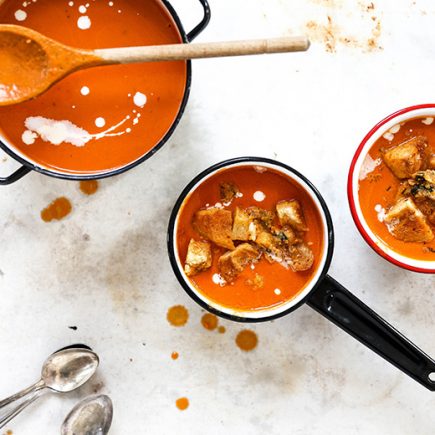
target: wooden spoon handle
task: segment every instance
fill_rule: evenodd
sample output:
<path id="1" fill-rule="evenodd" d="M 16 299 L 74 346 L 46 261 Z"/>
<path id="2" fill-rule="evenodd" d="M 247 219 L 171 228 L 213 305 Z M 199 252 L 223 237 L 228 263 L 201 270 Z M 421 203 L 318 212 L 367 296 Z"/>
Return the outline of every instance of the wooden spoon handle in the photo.
<path id="1" fill-rule="evenodd" d="M 102 49 L 94 50 L 94 54 L 101 58 L 108 63 L 129 63 L 163 61 L 172 61 L 204 58 L 237 56 L 304 51 L 308 49 L 310 44 L 308 39 L 304 36 L 298 36 L 296 37 L 290 37 L 271 39 L 205 43 L 164 45 L 158 46 L 128 47 L 108 49 Z"/>

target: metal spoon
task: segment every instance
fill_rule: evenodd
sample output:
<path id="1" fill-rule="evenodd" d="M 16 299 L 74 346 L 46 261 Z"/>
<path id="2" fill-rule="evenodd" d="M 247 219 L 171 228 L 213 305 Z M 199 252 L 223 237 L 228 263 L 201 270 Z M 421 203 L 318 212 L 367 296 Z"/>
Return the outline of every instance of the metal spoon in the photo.
<path id="1" fill-rule="evenodd" d="M 73 408 L 64 421 L 61 428 L 61 435 L 106 435 L 109 431 L 112 422 L 113 414 L 113 405 L 111 399 L 105 395 L 101 395 L 88 398 L 80 402 Z"/>
<path id="2" fill-rule="evenodd" d="M 128 47 L 87 50 L 66 46 L 26 27 L 2 24 L 0 28 L 0 106 L 15 104 L 35 97 L 44 92 L 55 83 L 75 71 L 91 67 L 127 63 L 182 60 L 202 58 L 302 51 L 306 51 L 309 47 L 309 40 L 304 36 L 300 36 L 270 39 L 192 44 L 179 44 L 137 47 Z"/>
<path id="3" fill-rule="evenodd" d="M 42 369 L 41 378 L 38 382 L 22 391 L 4 400 L 0 401 L 0 428 L 4 427 L 8 422 L 22 411 L 29 405 L 44 394 L 50 392 L 64 393 L 72 391 L 76 389 L 88 381 L 95 372 L 99 364 L 99 358 L 94 352 L 84 347 L 79 348 L 69 348 L 58 351 L 51 355 L 45 362 Z"/>

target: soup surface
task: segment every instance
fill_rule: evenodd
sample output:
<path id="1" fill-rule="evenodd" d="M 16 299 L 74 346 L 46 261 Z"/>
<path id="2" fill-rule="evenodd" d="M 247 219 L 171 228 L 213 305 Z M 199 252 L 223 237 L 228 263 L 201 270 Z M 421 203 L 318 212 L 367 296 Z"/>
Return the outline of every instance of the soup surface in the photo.
<path id="1" fill-rule="evenodd" d="M 304 289 L 319 267 L 323 251 L 323 224 L 317 207 L 307 192 L 294 181 L 271 169 L 259 166 L 246 166 L 224 169 L 209 177 L 187 197 L 181 207 L 176 230 L 179 258 L 192 285 L 208 299 L 228 308 L 239 310 L 260 310 L 280 305 L 292 299 Z M 277 211 L 277 206 L 282 207 L 298 204 L 302 226 L 283 225 Z M 209 258 L 201 264 L 192 259 L 192 247 L 209 249 Z M 221 222 L 215 226 L 215 216 Z M 197 260 L 201 258 L 201 252 L 197 252 Z"/>
<path id="2" fill-rule="evenodd" d="M 77 72 L 58 83 L 44 94 L 33 100 L 12 106 L 0 108 L 0 129 L 4 137 L 21 153 L 41 166 L 67 173 L 99 173 L 122 167 L 140 158 L 150 150 L 164 137 L 178 115 L 185 91 L 187 73 L 186 62 L 165 62 L 101 67 Z M 143 45 L 181 43 L 182 39 L 175 23 L 160 0 L 124 0 L 102 1 L 35 0 L 24 2 L 16 0 L 0 0 L 0 22 L 26 26 L 68 45 L 88 49 Z"/>
<path id="3" fill-rule="evenodd" d="M 418 260 L 435 261 L 435 127 L 434 118 L 417 118 L 393 127 L 375 142 L 364 161 L 359 177 L 359 200 L 364 217 L 371 230 L 383 243 L 399 254 Z"/>

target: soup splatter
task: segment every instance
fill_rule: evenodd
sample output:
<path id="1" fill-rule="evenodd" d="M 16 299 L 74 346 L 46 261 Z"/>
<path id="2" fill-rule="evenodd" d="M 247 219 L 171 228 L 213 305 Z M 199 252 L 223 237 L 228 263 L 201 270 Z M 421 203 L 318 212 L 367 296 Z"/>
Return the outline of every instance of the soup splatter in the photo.
<path id="1" fill-rule="evenodd" d="M 182 305 L 178 305 L 170 308 L 167 313 L 167 319 L 169 323 L 173 326 L 178 327 L 183 326 L 187 323 L 189 316 L 188 310 L 183 306 Z"/>
<path id="2" fill-rule="evenodd" d="M 250 330 L 241 330 L 236 337 L 236 343 L 237 345 L 242 351 L 249 352 L 253 350 L 257 347 L 258 342 L 258 338 L 255 332 Z"/>
<path id="3" fill-rule="evenodd" d="M 85 181 L 81 181 L 80 184 L 80 188 L 81 192 L 87 195 L 92 195 L 96 193 L 98 191 L 99 185 L 98 181 L 94 180 L 89 180 Z"/>
<path id="4" fill-rule="evenodd" d="M 178 409 L 182 411 L 186 410 L 189 406 L 189 402 L 188 398 L 183 397 L 176 400 L 176 405 Z"/>
<path id="5" fill-rule="evenodd" d="M 45 222 L 50 222 L 54 220 L 62 220 L 71 213 L 72 207 L 71 203 L 66 197 L 61 197 L 56 199 L 51 203 L 46 208 L 41 211 L 41 219 Z"/>
<path id="6" fill-rule="evenodd" d="M 435 132 L 434 117 L 416 118 L 393 127 L 375 142 L 365 158 L 359 177 L 359 200 L 364 218 L 375 235 L 386 245 L 399 254 L 419 260 L 435 261 Z"/>

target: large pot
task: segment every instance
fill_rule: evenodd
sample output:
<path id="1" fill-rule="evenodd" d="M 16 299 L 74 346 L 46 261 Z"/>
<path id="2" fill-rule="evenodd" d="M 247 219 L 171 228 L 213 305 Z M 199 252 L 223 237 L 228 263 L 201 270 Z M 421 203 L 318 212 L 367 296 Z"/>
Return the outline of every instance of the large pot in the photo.
<path id="1" fill-rule="evenodd" d="M 21 153 L 5 140 L 0 140 L 0 147 L 15 160 L 23 165 L 12 174 L 6 177 L 0 177 L 0 185 L 7 185 L 16 182 L 31 171 L 36 171 L 45 175 L 63 179 L 76 180 L 84 180 L 104 178 L 120 174 L 138 165 L 146 160 L 150 157 L 164 145 L 173 133 L 177 126 L 184 112 L 189 96 L 191 84 L 191 61 L 186 61 L 186 75 L 184 95 L 182 99 L 178 113 L 169 129 L 166 133 L 155 145 L 139 158 L 121 167 L 100 172 L 86 173 L 77 173 L 64 172 L 46 167 L 31 159 Z M 161 0 L 161 2 L 168 12 L 177 26 L 180 38 L 184 43 L 188 43 L 195 39 L 205 28 L 208 24 L 211 16 L 210 9 L 207 0 L 199 0 L 203 7 L 204 13 L 202 21 L 192 30 L 188 34 L 184 29 L 182 23 L 175 10 L 167 0 Z"/>

